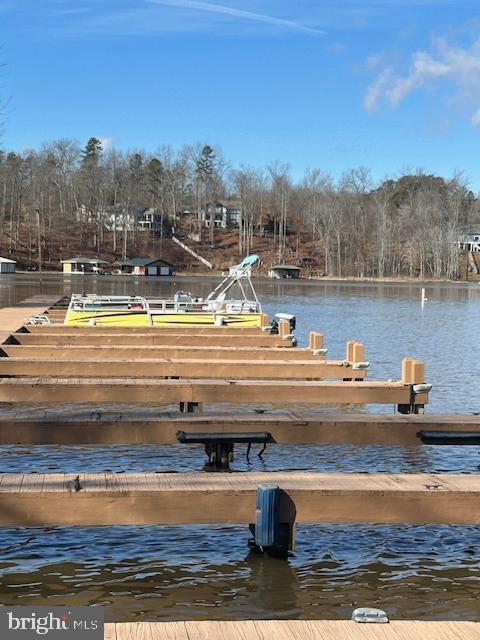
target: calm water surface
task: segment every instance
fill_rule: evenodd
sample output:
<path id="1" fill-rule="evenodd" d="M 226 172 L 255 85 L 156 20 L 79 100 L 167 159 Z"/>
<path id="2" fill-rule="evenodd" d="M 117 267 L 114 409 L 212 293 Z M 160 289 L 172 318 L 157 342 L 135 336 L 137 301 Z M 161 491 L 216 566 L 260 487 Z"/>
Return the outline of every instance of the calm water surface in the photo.
<path id="1" fill-rule="evenodd" d="M 116 527 L 94 528 L 0 529 L 0 602 L 5 604 L 38 603 L 98 603 L 105 606 L 109 620 L 131 620 L 275 618 L 345 618 L 355 606 L 379 605 L 396 618 L 423 618 L 480 619 L 479 586 L 480 530 L 471 526 L 415 526 L 317 525 L 298 527 L 296 554 L 286 563 L 253 556 L 247 552 L 248 531 L 243 527 Z M 480 285 L 426 285 L 428 301 L 423 310 L 420 304 L 420 285 L 298 282 L 289 284 L 262 280 L 256 287 L 267 312 L 285 310 L 297 315 L 299 344 L 305 344 L 309 330 L 322 331 L 331 358 L 342 358 L 348 338 L 366 343 L 371 378 L 399 378 L 401 359 L 406 355 L 427 361 L 427 379 L 434 384 L 429 413 L 480 413 L 479 339 Z M 253 455 L 249 463 L 239 446 L 234 466 L 238 471 L 304 469 L 350 472 L 432 472 L 479 473 L 480 451 L 479 447 L 322 447 L 269 447 L 263 462 Z M 0 448 L 0 472 L 172 471 L 199 470 L 205 458 L 201 448 L 182 449 L 181 464 L 176 460 L 177 447 L 4 447 Z M 37 293 L 67 295 L 74 292 L 166 294 L 182 289 L 204 296 L 212 287 L 212 279 L 175 278 L 167 279 L 20 275 L 0 277 L 0 306 L 12 304 Z M 363 411 L 393 412 L 393 407 L 361 407 Z"/>

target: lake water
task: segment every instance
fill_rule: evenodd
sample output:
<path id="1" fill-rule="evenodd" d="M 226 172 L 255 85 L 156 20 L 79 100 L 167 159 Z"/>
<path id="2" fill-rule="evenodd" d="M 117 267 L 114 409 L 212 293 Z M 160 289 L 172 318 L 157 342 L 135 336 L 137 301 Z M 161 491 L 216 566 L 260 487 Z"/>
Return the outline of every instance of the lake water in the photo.
<path id="1" fill-rule="evenodd" d="M 250 555 L 247 549 L 248 530 L 243 527 L 132 527 L 20 529 L 0 529 L 0 603 L 5 603 L 104 604 L 108 620 L 229 619 L 254 618 L 346 618 L 356 606 L 381 606 L 394 618 L 442 619 L 480 619 L 480 605 L 478 601 L 480 536 L 478 527 L 443 526 L 299 525 L 296 553 L 287 563 Z M 364 341 L 372 379 L 399 378 L 401 359 L 406 355 L 426 361 L 427 380 L 433 384 L 428 413 L 480 413 L 479 339 L 480 317 L 480 285 L 426 285 L 427 302 L 423 309 L 420 303 L 421 285 L 320 282 L 288 282 L 258 281 L 257 290 L 267 312 L 287 311 L 297 315 L 299 343 L 305 344 L 309 330 L 322 331 L 331 358 L 343 358 L 347 339 Z M 304 469 L 350 472 L 433 472 L 478 473 L 480 458 L 479 447 L 329 447 L 270 446 L 263 462 L 252 456 L 250 465 L 239 447 L 234 465 L 238 471 Z M 175 464 L 176 447 L 0 447 L 0 472 L 66 472 L 199 470 L 205 460 L 201 448 L 182 449 L 181 467 Z M 215 280 L 204 278 L 63 277 L 57 274 L 0 276 L 0 306 L 10 305 L 37 293 L 68 295 L 72 292 L 167 294 L 180 289 L 206 296 Z M 392 412 L 394 408 L 374 406 L 355 410 Z"/>

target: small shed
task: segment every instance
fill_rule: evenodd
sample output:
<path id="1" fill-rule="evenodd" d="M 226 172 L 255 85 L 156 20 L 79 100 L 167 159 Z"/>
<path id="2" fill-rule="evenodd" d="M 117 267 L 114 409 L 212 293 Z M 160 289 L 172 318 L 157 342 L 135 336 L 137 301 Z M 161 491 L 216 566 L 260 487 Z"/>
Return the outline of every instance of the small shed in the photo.
<path id="1" fill-rule="evenodd" d="M 151 276 L 169 276 L 173 274 L 173 265 L 163 260 L 155 258 L 133 258 L 131 259 L 117 262 L 118 265 L 122 274 L 127 274 Z"/>
<path id="2" fill-rule="evenodd" d="M 0 258 L 0 273 L 15 273 L 16 265 L 16 261 L 9 259 L 1 257 Z"/>
<path id="3" fill-rule="evenodd" d="M 282 264 L 278 265 L 272 266 L 268 272 L 268 276 L 272 278 L 281 279 L 295 279 L 299 278 L 301 269 L 300 267 L 293 265 L 289 265 Z"/>
<path id="4" fill-rule="evenodd" d="M 101 269 L 101 265 L 107 265 L 109 262 L 95 258 L 79 257 L 66 260 L 62 260 L 61 262 L 63 266 L 63 273 L 68 274 L 85 274 L 89 273 L 91 274 L 98 273 Z"/>

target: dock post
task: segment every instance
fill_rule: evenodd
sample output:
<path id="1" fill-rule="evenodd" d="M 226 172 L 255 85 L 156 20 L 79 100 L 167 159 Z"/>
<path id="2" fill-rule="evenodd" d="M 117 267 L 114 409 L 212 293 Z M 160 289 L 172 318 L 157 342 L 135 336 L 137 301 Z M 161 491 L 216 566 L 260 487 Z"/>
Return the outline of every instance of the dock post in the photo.
<path id="1" fill-rule="evenodd" d="M 402 362 L 401 377 L 402 383 L 411 387 L 411 396 L 410 405 L 402 404 L 397 406 L 399 413 L 404 414 L 418 414 L 420 409 L 425 406 L 421 404 L 416 404 L 415 399 L 414 385 L 425 384 L 425 366 L 423 362 L 409 358 L 404 358 Z"/>
<path id="2" fill-rule="evenodd" d="M 357 344 L 361 344 L 351 340 L 346 342 L 346 362 L 350 364 L 351 366 L 355 361 L 355 348 Z M 350 377 L 343 378 L 343 382 L 352 381 L 352 377 Z"/>
<path id="3" fill-rule="evenodd" d="M 346 342 L 346 361 L 351 363 L 352 361 L 353 363 L 353 353 L 355 342 L 356 341 L 350 340 Z"/>
<path id="4" fill-rule="evenodd" d="M 282 497 L 286 503 L 292 502 L 286 496 L 282 496 L 282 492 L 278 485 L 259 485 L 256 494 L 256 511 L 255 524 L 248 525 L 255 538 L 249 541 L 250 548 L 257 553 L 263 553 L 268 556 L 281 559 L 287 559 L 289 550 L 293 548 L 294 509 L 292 515 L 288 513 L 288 508 L 281 509 Z M 287 522 L 280 522 L 286 518 Z"/>
<path id="5" fill-rule="evenodd" d="M 324 337 L 321 333 L 313 331 L 309 333 L 309 349 L 314 353 L 312 354 L 317 355 L 322 359 L 324 359 L 326 354 L 326 350 L 324 347 Z"/>
<path id="6" fill-rule="evenodd" d="M 286 320 L 281 320 L 279 323 L 279 334 L 280 338 L 284 339 L 289 335 L 291 334 L 290 323 Z"/>
<path id="7" fill-rule="evenodd" d="M 365 347 L 363 343 L 355 342 L 352 349 L 353 353 L 352 364 L 365 363 Z M 359 381 L 361 382 L 364 378 L 354 378 L 355 381 Z"/>
<path id="8" fill-rule="evenodd" d="M 262 312 L 260 322 L 261 328 L 267 328 L 269 325 L 269 318 L 267 313 Z"/>

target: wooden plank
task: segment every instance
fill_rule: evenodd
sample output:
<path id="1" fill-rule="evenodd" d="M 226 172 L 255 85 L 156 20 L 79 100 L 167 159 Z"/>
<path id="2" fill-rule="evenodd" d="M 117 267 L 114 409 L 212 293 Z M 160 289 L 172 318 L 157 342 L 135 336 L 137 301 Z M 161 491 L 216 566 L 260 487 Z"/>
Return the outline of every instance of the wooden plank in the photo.
<path id="1" fill-rule="evenodd" d="M 120 640 L 480 640 L 480 623 L 467 621 L 392 621 L 387 624 L 360 624 L 347 620 L 288 620 L 222 621 L 207 620 L 203 621 L 167 622 L 107 623 L 105 627 L 105 637 Z"/>
<path id="2" fill-rule="evenodd" d="M 96 404 L 101 403 L 168 404 L 180 402 L 231 403 L 236 404 L 283 404 L 287 403 L 310 404 L 366 404 L 371 403 L 394 404 L 410 404 L 410 387 L 398 382 L 387 382 L 369 381 L 353 382 L 286 380 L 212 380 L 196 379 L 164 380 L 148 378 L 137 379 L 51 378 L 0 378 L 0 402 L 23 403 L 83 403 Z M 426 404 L 428 400 L 427 393 L 416 397 L 418 404 Z"/>
<path id="3" fill-rule="evenodd" d="M 81 476 L 81 483 L 90 490 L 68 491 L 62 474 L 45 474 L 41 490 L 21 491 L 24 475 L 8 474 L 8 480 L 2 479 L 0 486 L 0 526 L 111 525 L 174 524 L 247 524 L 255 520 L 255 492 L 259 484 L 276 484 L 284 491 L 280 511 L 295 509 L 297 522 L 306 523 L 326 522 L 341 523 L 480 524 L 480 477 L 432 474 L 350 474 L 306 472 L 262 472 L 254 473 L 209 474 L 199 473 L 177 474 L 122 474 L 121 483 L 117 485 L 118 474 L 105 474 L 105 484 L 99 483 L 88 474 Z"/>
<path id="4" fill-rule="evenodd" d="M 184 624 L 190 640 L 211 640 L 212 636 L 220 640 L 263 640 L 264 637 L 258 629 L 256 621 L 244 620 L 246 621 L 235 621 L 227 622 L 219 621 L 212 624 L 211 621 L 189 621 Z M 269 639 L 279 637 L 273 634 Z"/>
<path id="5" fill-rule="evenodd" d="M 137 335 L 149 335 L 154 334 L 165 335 L 172 334 L 177 335 L 181 334 L 208 335 L 239 335 L 246 336 L 269 335 L 269 332 L 260 327 L 245 327 L 239 326 L 233 327 L 223 326 L 219 327 L 213 326 L 204 326 L 198 325 L 171 327 L 154 327 L 147 326 L 143 327 L 107 326 L 96 325 L 94 326 L 68 326 L 57 323 L 58 324 L 36 326 L 29 325 L 22 328 L 30 333 L 73 335 L 83 334 L 92 335 L 102 335 L 100 336 L 122 334 L 127 332 Z M 62 314 L 49 312 L 48 316 L 59 316 Z"/>
<path id="6" fill-rule="evenodd" d="M 106 346 L 101 344 L 93 346 L 83 346 L 69 345 L 65 346 L 43 345 L 13 345 L 2 345 L 0 354 L 9 357 L 17 357 L 28 358 L 32 360 L 61 359 L 82 360 L 97 359 L 131 359 L 135 358 L 146 359 L 201 359 L 210 360 L 214 359 L 269 360 L 316 360 L 323 359 L 323 356 L 314 355 L 311 350 L 304 348 L 289 349 L 274 347 L 262 347 L 194 346 L 128 346 L 116 345 Z"/>
<path id="7" fill-rule="evenodd" d="M 339 378 L 354 377 L 360 379 L 366 377 L 366 371 L 353 371 L 351 363 L 343 361 L 308 360 L 306 361 L 269 361 L 265 360 L 253 361 L 234 359 L 217 360 L 199 359 L 152 359 L 136 358 L 132 361 L 127 359 L 115 359 L 105 360 L 97 358 L 88 360 L 58 359 L 59 358 L 33 361 L 28 358 L 9 358 L 0 358 L 0 376 L 29 376 L 70 377 L 104 377 L 108 378 L 117 377 L 129 378 L 134 377 L 149 377 L 230 378 L 239 378 L 302 379 Z"/>
<path id="8" fill-rule="evenodd" d="M 14 344 L 31 345 L 52 345 L 61 346 L 78 345 L 93 346 L 98 345 L 169 346 L 223 346 L 232 347 L 236 346 L 263 347 L 292 347 L 293 339 L 287 338 L 283 339 L 278 336 L 273 336 L 266 333 L 260 333 L 256 335 L 244 335 L 235 333 L 235 335 L 207 335 L 199 336 L 195 334 L 171 333 L 147 333 L 143 334 L 119 333 L 105 335 L 93 334 L 83 334 L 77 333 L 73 334 L 51 333 L 15 333 L 10 342 Z"/>
<path id="9" fill-rule="evenodd" d="M 422 444 L 416 434 L 421 430 L 460 431 L 480 432 L 480 416 L 462 415 L 427 415 L 331 414 L 316 416 L 303 412 L 294 414 L 282 413 L 206 414 L 194 415 L 167 413 L 163 415 L 154 415 L 138 412 L 94 412 L 93 417 L 91 409 L 81 412 L 44 413 L 2 410 L 0 414 L 0 445 L 19 444 L 25 445 L 46 444 L 165 444 L 177 444 L 176 432 L 180 430 L 192 432 L 248 432 L 269 431 L 277 444 L 295 444 L 416 445 Z"/>
<path id="10" fill-rule="evenodd" d="M 25 322 L 27 318 L 31 316 L 44 314 L 48 307 L 57 301 L 59 297 L 53 296 L 48 296 L 38 295 L 27 299 L 14 306 L 8 307 L 4 307 L 0 309 L 0 343 L 7 339 L 10 334 L 18 330 Z"/>

